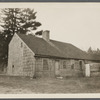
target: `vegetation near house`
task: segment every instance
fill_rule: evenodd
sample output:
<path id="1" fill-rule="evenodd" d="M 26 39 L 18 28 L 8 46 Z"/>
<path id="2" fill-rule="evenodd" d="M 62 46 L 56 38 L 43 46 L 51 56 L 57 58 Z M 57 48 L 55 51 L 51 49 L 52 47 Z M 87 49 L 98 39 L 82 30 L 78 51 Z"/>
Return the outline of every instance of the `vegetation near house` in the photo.
<path id="1" fill-rule="evenodd" d="M 23 8 L 4 8 L 6 9 L 1 9 L 1 15 L 2 13 L 1 20 L 1 25 L 0 25 L 3 29 L 1 33 L 0 34 L 0 57 L 1 61 L 2 59 L 6 59 L 5 60 L 7 64 L 8 54 L 8 45 L 10 41 L 12 38 L 12 37 L 16 32 L 19 33 L 25 34 L 35 30 L 37 30 L 38 27 L 41 26 L 41 23 L 37 21 L 36 20 L 36 13 L 38 13 L 33 10 L 35 9 Z"/>
<path id="2" fill-rule="evenodd" d="M 97 50 L 93 50 L 90 46 L 89 49 L 88 48 L 87 53 L 91 54 L 95 54 L 100 56 L 100 49 L 98 47 Z"/>
<path id="3" fill-rule="evenodd" d="M 43 31 L 43 30 L 36 32 L 35 35 L 42 35 Z"/>

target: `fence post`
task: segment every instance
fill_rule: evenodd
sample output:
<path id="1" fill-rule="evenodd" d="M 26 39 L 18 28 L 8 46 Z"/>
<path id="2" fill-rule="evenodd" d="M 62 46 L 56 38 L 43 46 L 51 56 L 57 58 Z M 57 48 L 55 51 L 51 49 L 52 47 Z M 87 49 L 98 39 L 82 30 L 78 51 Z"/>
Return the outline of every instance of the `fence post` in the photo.
<path id="1" fill-rule="evenodd" d="M 85 75 L 86 77 L 90 77 L 90 65 L 89 64 L 85 64 Z"/>

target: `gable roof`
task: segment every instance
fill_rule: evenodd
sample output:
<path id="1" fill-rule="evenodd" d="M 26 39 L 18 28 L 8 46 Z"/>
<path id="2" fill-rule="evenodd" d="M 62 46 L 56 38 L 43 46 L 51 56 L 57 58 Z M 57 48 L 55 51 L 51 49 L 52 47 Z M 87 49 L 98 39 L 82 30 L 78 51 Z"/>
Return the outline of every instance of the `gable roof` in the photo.
<path id="1" fill-rule="evenodd" d="M 66 58 L 81 59 L 100 60 L 100 55 L 99 57 L 95 56 L 91 55 L 93 56 L 87 54 L 87 53 L 78 48 L 73 45 L 69 43 L 65 43 L 53 40 L 50 40 L 50 42 L 45 41 L 43 38 L 40 38 L 35 36 L 31 34 L 27 35 L 23 34 L 17 34 L 27 45 L 35 54 L 37 56 L 52 57 L 62 58 Z"/>

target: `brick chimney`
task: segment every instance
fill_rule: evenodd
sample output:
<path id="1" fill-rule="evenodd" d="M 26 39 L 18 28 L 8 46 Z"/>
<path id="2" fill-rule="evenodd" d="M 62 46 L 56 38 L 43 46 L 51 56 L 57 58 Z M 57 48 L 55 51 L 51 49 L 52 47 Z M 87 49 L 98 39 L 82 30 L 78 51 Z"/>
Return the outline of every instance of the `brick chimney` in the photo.
<path id="1" fill-rule="evenodd" d="M 49 33 L 51 32 L 49 30 L 45 30 L 44 32 L 43 30 L 42 37 L 44 40 L 49 41 L 50 37 L 49 39 L 50 35 Z"/>

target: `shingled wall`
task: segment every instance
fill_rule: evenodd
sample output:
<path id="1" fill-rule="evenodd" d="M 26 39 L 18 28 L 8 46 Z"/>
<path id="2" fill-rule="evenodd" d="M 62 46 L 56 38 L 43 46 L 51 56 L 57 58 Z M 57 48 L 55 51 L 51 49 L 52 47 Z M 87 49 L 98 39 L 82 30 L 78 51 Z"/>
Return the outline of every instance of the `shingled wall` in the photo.
<path id="1" fill-rule="evenodd" d="M 8 62 L 7 73 L 8 75 L 19 76 L 29 76 L 33 77 L 34 75 L 35 61 L 34 54 L 27 46 L 17 35 L 16 33 L 13 37 L 13 38 L 10 43 L 9 45 L 9 49 Z"/>
<path id="2" fill-rule="evenodd" d="M 32 53 L 30 49 L 29 51 L 29 48 L 25 45 L 24 44 L 23 53 L 23 76 L 28 76 L 33 77 L 34 76 L 35 68 L 35 60 L 33 52 Z"/>
<path id="3" fill-rule="evenodd" d="M 82 61 L 82 70 L 80 67 L 80 63 L 79 65 L 80 60 L 72 60 L 66 59 L 68 60 L 58 59 L 44 58 L 36 58 L 36 74 L 35 72 L 37 78 L 38 77 L 56 77 L 60 76 L 64 77 L 69 76 L 67 77 L 73 76 L 77 77 L 82 76 L 84 76 L 84 67 L 85 69 L 84 65 L 84 61 Z M 48 70 L 44 70 L 43 67 L 43 61 L 46 60 L 47 60 L 49 70 L 48 68 Z M 57 60 L 59 64 L 59 72 L 58 73 L 60 74 L 56 75 L 56 71 L 55 64 Z M 66 65 L 64 68 L 63 62 L 67 63 L 66 64 Z M 74 65 L 73 67 L 71 66 Z"/>
<path id="4" fill-rule="evenodd" d="M 90 66 L 90 72 L 91 72 L 90 76 L 100 76 L 100 63 L 91 63 Z"/>
<path id="5" fill-rule="evenodd" d="M 35 71 L 36 77 L 54 77 L 54 60 L 46 58 L 36 58 L 36 65 L 35 69 L 36 67 L 36 73 Z M 48 70 L 44 70 L 43 67 L 43 60 L 47 60 L 48 64 Z"/>

